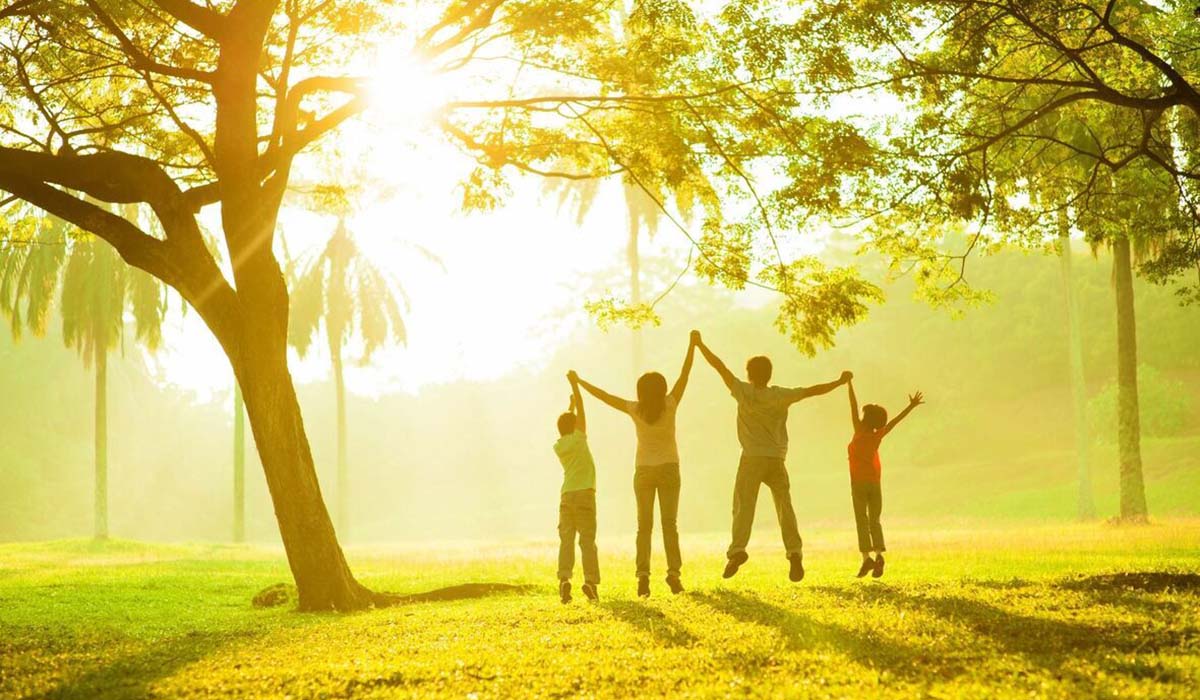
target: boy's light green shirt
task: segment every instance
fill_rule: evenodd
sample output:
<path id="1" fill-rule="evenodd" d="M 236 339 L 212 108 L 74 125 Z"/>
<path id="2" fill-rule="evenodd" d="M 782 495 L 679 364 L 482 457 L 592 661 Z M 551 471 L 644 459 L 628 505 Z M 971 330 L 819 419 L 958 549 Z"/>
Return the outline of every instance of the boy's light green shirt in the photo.
<path id="1" fill-rule="evenodd" d="M 561 493 L 595 488 L 595 470 L 593 458 L 590 452 L 585 433 L 577 430 L 570 434 L 562 437 L 555 443 L 553 448 L 561 463 L 564 471 L 564 477 Z"/>

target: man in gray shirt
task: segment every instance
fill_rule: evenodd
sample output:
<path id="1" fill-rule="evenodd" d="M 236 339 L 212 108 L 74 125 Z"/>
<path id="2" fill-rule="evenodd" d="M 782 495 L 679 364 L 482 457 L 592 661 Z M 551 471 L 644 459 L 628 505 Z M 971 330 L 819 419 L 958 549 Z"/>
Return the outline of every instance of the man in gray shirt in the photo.
<path id="1" fill-rule="evenodd" d="M 768 385 L 773 370 L 770 360 L 764 356 L 753 357 L 747 363 L 748 383 L 737 379 L 719 358 L 700 340 L 696 346 L 721 377 L 738 404 L 737 431 L 742 450 L 734 489 L 732 537 L 723 578 L 731 578 L 748 558 L 745 549 L 750 537 L 758 495 L 762 484 L 766 484 L 771 490 L 790 567 L 789 578 L 796 583 L 804 578 L 802 545 L 790 496 L 790 484 L 785 464 L 788 442 L 786 422 L 789 406 L 803 399 L 825 394 L 846 383 L 853 375 L 844 371 L 838 380 L 814 386 L 790 388 Z"/>

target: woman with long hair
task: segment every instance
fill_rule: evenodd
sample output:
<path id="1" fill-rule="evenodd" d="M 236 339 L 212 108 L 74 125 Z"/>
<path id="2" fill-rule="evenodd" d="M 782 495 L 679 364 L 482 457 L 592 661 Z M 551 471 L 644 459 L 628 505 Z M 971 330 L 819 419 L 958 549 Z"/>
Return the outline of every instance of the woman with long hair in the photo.
<path id="1" fill-rule="evenodd" d="M 668 569 L 666 581 L 672 593 L 678 594 L 684 590 L 680 578 L 681 562 L 677 518 L 681 482 L 676 434 L 676 412 L 687 385 L 699 333 L 693 330 L 679 378 L 668 393 L 666 377 L 657 372 L 646 373 L 639 378 L 636 385 L 637 401 L 629 401 L 610 394 L 574 375 L 580 386 L 605 404 L 630 416 L 634 424 L 637 440 L 635 464 L 634 489 L 637 505 L 636 564 L 639 596 L 650 596 L 649 578 L 654 502 L 658 499 Z"/>

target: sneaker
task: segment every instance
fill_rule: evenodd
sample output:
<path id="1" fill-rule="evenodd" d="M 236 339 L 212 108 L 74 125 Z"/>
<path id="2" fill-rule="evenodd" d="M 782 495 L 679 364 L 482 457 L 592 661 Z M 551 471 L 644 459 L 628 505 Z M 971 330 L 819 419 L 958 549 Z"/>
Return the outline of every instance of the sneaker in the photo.
<path id="1" fill-rule="evenodd" d="M 729 556 L 729 560 L 725 565 L 725 574 L 720 574 L 726 578 L 733 578 L 733 575 L 737 573 L 740 566 L 746 563 L 746 560 L 750 558 L 750 555 L 743 552 L 737 552 Z"/>
<path id="2" fill-rule="evenodd" d="M 788 557 L 790 563 L 789 578 L 792 582 L 799 582 L 803 580 L 805 573 L 803 565 L 802 554 L 793 554 Z"/>
<path id="3" fill-rule="evenodd" d="M 878 555 L 875 560 L 872 573 L 872 578 L 881 578 L 884 572 L 884 558 L 882 555 Z"/>
<path id="4" fill-rule="evenodd" d="M 559 590 L 561 601 L 564 604 L 570 603 L 572 599 L 571 592 L 571 586 L 570 581 L 565 580 L 560 582 Z"/>
<path id="5" fill-rule="evenodd" d="M 861 566 L 856 575 L 857 578 L 862 578 L 873 571 L 875 567 L 874 559 L 868 558 L 864 559 Z"/>
<path id="6" fill-rule="evenodd" d="M 673 595 L 674 594 L 679 594 L 684 592 L 684 588 L 679 577 L 677 576 L 667 576 L 666 581 Z"/>
<path id="7" fill-rule="evenodd" d="M 649 576 L 642 576 L 638 578 L 637 593 L 639 597 L 649 597 L 650 595 Z"/>
<path id="8" fill-rule="evenodd" d="M 586 583 L 582 586 L 582 590 L 587 599 L 593 602 L 598 602 L 598 592 L 596 584 Z"/>

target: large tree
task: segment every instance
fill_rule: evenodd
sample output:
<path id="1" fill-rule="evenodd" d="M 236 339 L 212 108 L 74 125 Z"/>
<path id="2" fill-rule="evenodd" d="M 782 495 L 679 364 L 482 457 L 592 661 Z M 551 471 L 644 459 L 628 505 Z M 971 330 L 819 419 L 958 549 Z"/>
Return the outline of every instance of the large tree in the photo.
<path id="1" fill-rule="evenodd" d="M 799 39 L 759 32 L 753 2 L 732 2 L 700 17 L 685 2 L 636 2 L 626 21 L 653 25 L 636 47 L 616 47 L 609 38 L 616 3 L 576 0 L 452 0 L 435 8 L 358 0 L 224 0 L 199 4 L 190 0 L 11 0 L 0 12 L 0 189 L 109 242 L 127 262 L 172 286 L 193 307 L 221 345 L 239 382 L 302 609 L 353 609 L 393 601 L 360 585 L 350 572 L 323 501 L 287 360 L 289 298 L 282 267 L 273 252 L 278 211 L 299 155 L 368 107 L 370 82 L 358 74 L 373 41 L 409 37 L 414 59 L 433 74 L 474 76 L 470 99 L 449 99 L 438 112 L 440 131 L 481 163 L 464 184 L 464 203 L 478 208 L 496 204 L 504 179 L 516 171 L 546 176 L 552 162 L 572 161 L 574 178 L 623 173 L 646 191 L 697 191 L 706 222 L 696 236 L 704 276 L 737 287 L 755 283 L 781 292 L 780 327 L 806 352 L 830 343 L 838 327 L 859 320 L 879 291 L 848 270 L 826 270 L 810 258 L 789 259 L 778 239 L 801 230 L 806 214 L 836 198 L 840 182 L 825 176 L 824 143 L 847 146 L 841 164 L 864 168 L 862 143 L 833 121 L 795 115 L 798 88 L 785 60 Z M 212 207 L 231 270 L 227 278 L 205 244 L 200 223 Z M 618 87 L 646 61 L 663 63 L 651 88 L 631 95 Z M 136 204 L 138 218 L 113 214 L 95 202 Z M 767 163 L 778 175 L 764 182 L 755 179 L 755 163 Z M 698 192 L 711 176 L 725 184 L 717 193 Z M 381 65 L 376 86 L 394 70 Z"/>

